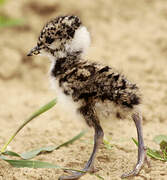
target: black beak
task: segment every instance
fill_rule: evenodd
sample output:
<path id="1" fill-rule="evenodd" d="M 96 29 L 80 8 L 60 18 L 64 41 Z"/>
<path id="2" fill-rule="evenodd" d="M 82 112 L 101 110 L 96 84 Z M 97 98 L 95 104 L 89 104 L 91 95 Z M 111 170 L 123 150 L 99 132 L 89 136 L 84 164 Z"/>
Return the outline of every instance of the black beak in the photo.
<path id="1" fill-rule="evenodd" d="M 30 52 L 26 55 L 28 56 L 32 56 L 31 52 Z"/>

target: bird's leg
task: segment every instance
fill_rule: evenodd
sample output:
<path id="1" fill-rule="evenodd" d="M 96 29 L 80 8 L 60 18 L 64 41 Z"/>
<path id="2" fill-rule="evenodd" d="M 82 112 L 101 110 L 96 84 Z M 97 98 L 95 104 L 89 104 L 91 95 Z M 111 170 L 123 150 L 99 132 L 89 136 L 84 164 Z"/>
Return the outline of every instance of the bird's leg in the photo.
<path id="1" fill-rule="evenodd" d="M 136 111 L 136 112 L 132 114 L 132 117 L 136 126 L 138 138 L 138 160 L 134 168 L 131 172 L 122 175 L 121 178 L 125 178 L 126 177 L 138 175 L 143 166 L 145 161 L 148 163 L 146 153 L 146 148 L 144 146 L 143 136 L 142 127 L 142 117 L 140 112 L 138 111 Z"/>
<path id="2" fill-rule="evenodd" d="M 99 123 L 97 116 L 95 114 L 93 109 L 90 109 L 88 110 L 87 106 L 86 109 L 83 109 L 84 107 L 80 110 L 84 110 L 83 112 L 81 111 L 81 112 L 84 116 L 87 122 L 91 120 L 91 123 L 94 128 L 95 132 L 94 137 L 94 144 L 93 151 L 88 161 L 82 171 L 84 172 L 75 172 L 73 171 L 69 172 L 73 175 L 69 176 L 61 176 L 60 175 L 59 180 L 73 180 L 78 179 L 82 176 L 87 172 L 94 172 L 94 161 L 96 156 L 97 150 L 98 152 L 99 147 L 103 140 L 103 136 L 104 134 L 102 129 Z M 84 111 L 87 110 L 89 111 Z"/>

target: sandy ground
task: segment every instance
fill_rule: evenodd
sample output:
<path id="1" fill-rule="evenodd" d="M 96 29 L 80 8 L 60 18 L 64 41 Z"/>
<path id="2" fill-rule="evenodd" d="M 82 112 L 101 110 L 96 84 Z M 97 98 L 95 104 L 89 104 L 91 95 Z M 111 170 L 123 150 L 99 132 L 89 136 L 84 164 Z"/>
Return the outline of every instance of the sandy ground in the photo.
<path id="1" fill-rule="evenodd" d="M 58 15 L 71 14 L 76 14 L 80 17 L 91 33 L 92 39 L 92 44 L 87 58 L 108 64 L 118 69 L 126 74 L 128 78 L 137 83 L 141 89 L 143 96 L 143 103 L 142 108 L 144 120 L 143 125 L 145 142 L 147 146 L 154 148 L 159 148 L 152 140 L 155 135 L 163 134 L 167 134 L 167 130 L 166 126 L 167 122 L 167 70 L 167 1 L 163 0 L 142 0 L 138 1 L 130 0 L 98 0 L 94 1 L 86 0 L 64 0 L 58 1 L 46 0 L 18 0 L 14 1 L 10 0 L 0 10 L 1 14 L 11 17 L 24 19 L 25 23 L 24 26 L 3 28 L 0 29 L 0 98 L 1 102 L 0 107 L 0 147 L 4 144 L 15 130 L 23 121 L 27 117 L 35 110 L 56 96 L 53 90 L 50 90 L 50 85 L 48 79 L 49 60 L 43 57 L 36 57 L 30 58 L 26 57 L 27 52 L 35 45 L 37 37 L 41 28 L 47 20 Z M 137 154 L 137 149 L 130 137 L 136 137 L 136 130 L 132 120 L 128 119 L 123 120 L 112 118 L 102 121 L 106 137 L 111 140 L 113 148 L 110 150 L 101 145 L 96 161 L 96 165 L 99 174 L 106 180 L 119 180 L 122 173 L 131 170 L 136 162 Z M 13 151 L 18 152 L 22 152 L 36 148 L 49 145 L 58 145 L 63 142 L 74 136 L 86 127 L 82 122 L 63 112 L 58 105 L 54 108 L 26 126 L 17 136 L 10 146 Z M 88 158 L 92 150 L 92 144 L 90 143 L 93 139 L 93 132 L 90 128 L 88 132 L 84 137 L 68 147 L 64 147 L 49 154 L 43 154 L 33 159 L 50 162 L 62 166 L 81 169 Z M 63 172 L 62 170 L 52 169 L 32 169 L 24 168 L 17 169 L 0 160 L 0 180 L 50 180 L 57 179 Z M 138 177 L 128 179 L 141 180 L 163 180 L 167 179 L 167 164 L 157 160 L 149 159 L 152 168 L 145 166 Z M 99 178 L 88 174 L 81 178 L 83 180 L 95 180 Z"/>

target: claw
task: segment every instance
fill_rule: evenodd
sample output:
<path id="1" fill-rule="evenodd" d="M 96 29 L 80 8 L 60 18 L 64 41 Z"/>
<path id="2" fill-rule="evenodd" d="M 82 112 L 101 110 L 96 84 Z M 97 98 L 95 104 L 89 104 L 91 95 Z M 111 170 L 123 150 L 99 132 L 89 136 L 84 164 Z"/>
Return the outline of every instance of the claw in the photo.
<path id="1" fill-rule="evenodd" d="M 134 169 L 135 170 L 130 171 L 132 172 L 122 174 L 121 178 L 126 178 L 127 177 L 134 176 L 138 175 L 141 169 L 142 168 L 137 165 Z"/>
<path id="2" fill-rule="evenodd" d="M 69 170 L 65 170 L 63 171 L 70 174 L 73 174 L 77 171 Z"/>
<path id="3" fill-rule="evenodd" d="M 77 180 L 78 179 L 86 173 L 87 172 L 83 173 L 79 172 L 71 173 L 74 171 L 69 172 L 70 170 L 67 171 L 71 174 L 73 175 L 69 176 L 60 176 L 58 180 Z"/>
<path id="4" fill-rule="evenodd" d="M 93 165 L 91 166 L 89 168 L 85 168 L 81 171 L 83 172 L 78 172 L 71 170 L 64 170 L 64 172 L 66 172 L 72 175 L 70 176 L 61 176 L 60 175 L 59 180 L 66 180 L 70 179 L 68 180 L 75 179 L 73 180 L 78 179 L 82 176 L 87 172 L 93 173 L 99 170 L 95 169 Z"/>

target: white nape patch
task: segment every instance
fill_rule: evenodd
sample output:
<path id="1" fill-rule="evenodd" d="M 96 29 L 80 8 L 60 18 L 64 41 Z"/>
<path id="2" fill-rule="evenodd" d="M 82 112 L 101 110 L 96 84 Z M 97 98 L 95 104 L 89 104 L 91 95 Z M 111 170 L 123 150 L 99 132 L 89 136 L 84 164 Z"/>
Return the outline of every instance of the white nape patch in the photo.
<path id="1" fill-rule="evenodd" d="M 79 27 L 76 31 L 74 35 L 74 37 L 71 42 L 65 45 L 67 52 L 83 51 L 81 52 L 85 53 L 86 52 L 90 45 L 90 35 L 86 27 L 84 26 L 80 26 L 82 27 Z"/>
<path id="2" fill-rule="evenodd" d="M 78 108 L 82 107 L 81 106 L 80 102 L 74 102 L 71 96 L 69 96 L 65 95 L 62 88 L 58 86 L 60 85 L 59 84 L 58 80 L 57 80 L 53 77 L 52 76 L 50 80 L 51 82 L 51 87 L 55 90 L 57 99 L 58 105 L 60 108 L 62 113 L 66 115 L 72 119 L 81 119 L 79 120 L 83 121 L 83 118 L 81 114 L 77 112 Z"/>

